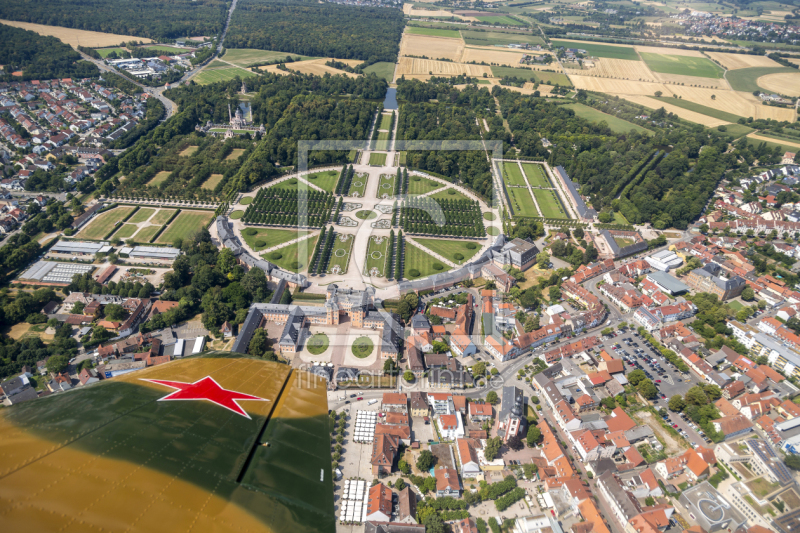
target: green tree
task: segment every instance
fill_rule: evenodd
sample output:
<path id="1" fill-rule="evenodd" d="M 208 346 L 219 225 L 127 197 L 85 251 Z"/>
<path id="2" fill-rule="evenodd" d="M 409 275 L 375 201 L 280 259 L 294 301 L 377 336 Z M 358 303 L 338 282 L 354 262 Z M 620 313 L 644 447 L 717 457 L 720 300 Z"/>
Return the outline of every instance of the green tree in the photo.
<path id="1" fill-rule="evenodd" d="M 48 372 L 58 374 L 63 372 L 67 369 L 69 362 L 69 358 L 65 355 L 54 355 L 48 359 L 46 364 Z"/>
<path id="2" fill-rule="evenodd" d="M 482 362 L 478 362 L 472 366 L 472 373 L 474 378 L 483 377 L 486 373 L 486 368 L 485 363 L 481 361 Z"/>
<path id="3" fill-rule="evenodd" d="M 527 434 L 526 438 L 528 446 L 531 447 L 538 443 L 541 438 L 541 431 L 538 427 L 534 425 L 530 425 Z"/>
<path id="4" fill-rule="evenodd" d="M 396 361 L 390 357 L 384 363 L 383 369 L 384 373 L 393 376 L 398 372 Z"/>
<path id="5" fill-rule="evenodd" d="M 675 395 L 670 398 L 668 405 L 670 410 L 677 412 L 681 412 L 685 408 L 686 404 L 682 396 L 680 395 Z"/>
<path id="6" fill-rule="evenodd" d="M 403 377 L 406 382 L 410 383 L 414 381 L 415 377 L 413 373 L 409 370 L 408 370 L 403 373 Z"/>
<path id="7" fill-rule="evenodd" d="M 655 505 L 655 501 L 653 497 L 652 496 L 648 496 L 645 501 L 645 505 L 648 506 L 653 506 Z"/>
<path id="8" fill-rule="evenodd" d="M 497 392 L 493 391 L 489 391 L 487 394 L 486 399 L 487 403 L 493 405 L 497 404 L 498 400 Z"/>
<path id="9" fill-rule="evenodd" d="M 707 384 L 703 384 L 703 390 L 712 402 L 713 401 L 720 399 L 722 395 L 721 389 L 717 385 Z"/>
<path id="10" fill-rule="evenodd" d="M 658 390 L 650 379 L 645 379 L 640 381 L 637 388 L 642 396 L 647 399 L 650 399 L 658 395 Z"/>
<path id="11" fill-rule="evenodd" d="M 794 470 L 800 470 L 800 455 L 790 454 L 784 457 L 784 462 L 786 466 Z"/>
<path id="12" fill-rule="evenodd" d="M 547 269 L 549 265 L 550 261 L 550 255 L 546 252 L 540 252 L 537 257 L 537 264 L 538 268 L 543 269 Z"/>
<path id="13" fill-rule="evenodd" d="M 408 475 L 411 473 L 411 468 L 408 464 L 404 459 L 400 459 L 398 462 L 398 468 L 403 474 Z"/>
<path id="14" fill-rule="evenodd" d="M 124 318 L 126 313 L 124 309 L 121 305 L 117 304 L 107 304 L 104 309 L 104 316 L 109 320 L 115 321 L 119 321 Z"/>
<path id="15" fill-rule="evenodd" d="M 435 456 L 428 450 L 423 450 L 420 454 L 417 460 L 416 465 L 419 470 L 424 472 L 429 470 L 433 466 L 435 462 Z"/>
<path id="16" fill-rule="evenodd" d="M 742 292 L 741 296 L 743 300 L 748 301 L 753 301 L 755 298 L 755 294 L 753 288 L 749 286 L 747 286 Z"/>
<path id="17" fill-rule="evenodd" d="M 266 330 L 259 328 L 254 333 L 248 346 L 248 354 L 256 356 L 263 356 L 268 351 L 270 344 Z"/>
<path id="18" fill-rule="evenodd" d="M 705 405 L 709 403 L 709 399 L 704 390 L 702 386 L 698 385 L 689 389 L 685 395 L 685 401 L 687 405 L 694 405 L 698 406 Z"/>
<path id="19" fill-rule="evenodd" d="M 643 380 L 647 378 L 643 370 L 638 369 L 629 373 L 627 376 L 628 381 L 634 386 L 636 386 Z"/>
<path id="20" fill-rule="evenodd" d="M 502 444 L 502 439 L 499 437 L 495 437 L 493 438 L 487 439 L 486 444 L 484 450 L 484 454 L 487 461 L 493 461 L 496 457 Z"/>

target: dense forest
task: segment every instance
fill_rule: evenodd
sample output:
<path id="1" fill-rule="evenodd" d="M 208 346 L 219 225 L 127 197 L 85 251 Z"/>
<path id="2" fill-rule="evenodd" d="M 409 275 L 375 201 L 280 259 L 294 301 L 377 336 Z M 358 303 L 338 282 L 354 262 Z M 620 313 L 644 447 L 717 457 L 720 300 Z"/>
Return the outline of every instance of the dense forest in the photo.
<path id="1" fill-rule="evenodd" d="M 324 2 L 316 3 L 297 0 L 240 0 L 232 17 L 224 45 L 229 48 L 253 48 L 342 59 L 358 59 L 370 64 L 381 61 L 396 62 L 400 39 L 404 26 L 402 10 L 376 7 L 353 7 Z"/>
<path id="2" fill-rule="evenodd" d="M 228 6 L 226 0 L 50 0 L 46 2 L 32 2 L 25 0 L 6 0 L 0 4 L 0 18 L 4 19 L 93 31 L 159 39 L 172 39 L 190 36 L 213 36 L 222 32 L 226 18 Z M 87 47 L 95 43 L 80 43 Z"/>
<path id="3" fill-rule="evenodd" d="M 55 37 L 43 36 L 31 31 L 0 24 L 0 65 L 2 65 L 2 81 L 11 81 L 13 72 L 22 71 L 22 78 L 26 80 L 73 77 L 80 78 L 97 76 L 99 72 L 96 66 L 89 62 L 81 60 L 80 54 Z"/>

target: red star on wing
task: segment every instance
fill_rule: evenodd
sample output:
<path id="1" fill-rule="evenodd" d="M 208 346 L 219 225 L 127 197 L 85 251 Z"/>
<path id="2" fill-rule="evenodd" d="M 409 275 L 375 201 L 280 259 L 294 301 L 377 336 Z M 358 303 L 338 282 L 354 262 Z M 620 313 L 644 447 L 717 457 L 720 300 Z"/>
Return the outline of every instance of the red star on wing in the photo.
<path id="1" fill-rule="evenodd" d="M 247 418 L 251 418 L 237 402 L 243 400 L 270 401 L 266 399 L 222 388 L 213 378 L 207 376 L 193 383 L 166 380 L 146 379 L 142 380 L 178 389 L 157 401 L 188 400 L 204 400 L 209 401 Z"/>

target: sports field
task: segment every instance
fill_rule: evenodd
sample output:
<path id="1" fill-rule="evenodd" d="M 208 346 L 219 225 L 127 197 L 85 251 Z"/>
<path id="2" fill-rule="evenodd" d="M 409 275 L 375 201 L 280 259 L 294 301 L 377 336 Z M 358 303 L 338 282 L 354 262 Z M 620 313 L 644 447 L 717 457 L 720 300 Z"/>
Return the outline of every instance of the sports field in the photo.
<path id="1" fill-rule="evenodd" d="M 651 98 L 657 102 L 662 101 L 667 104 L 690 110 L 698 113 L 729 122 L 736 123 L 741 116 L 721 110 L 705 106 L 688 100 L 675 98 L 659 98 L 652 96 Z M 659 106 L 656 103 L 654 107 Z"/>
<path id="2" fill-rule="evenodd" d="M 528 181 L 532 187 L 550 188 L 553 187 L 545 173 L 543 165 L 532 163 L 522 163 L 522 166 Z"/>
<path id="3" fill-rule="evenodd" d="M 281 268 L 296 273 L 306 269 L 315 248 L 318 236 L 294 243 L 278 249 L 279 250 L 262 255 L 263 258 L 277 265 Z M 305 253 L 301 256 L 301 247 L 305 249 Z"/>
<path id="4" fill-rule="evenodd" d="M 336 186 L 341 172 L 333 170 L 317 172 L 302 176 L 310 183 L 328 192 L 332 192 Z"/>
<path id="5" fill-rule="evenodd" d="M 224 176 L 221 174 L 211 174 L 207 180 L 202 184 L 202 188 L 213 190 L 217 187 L 218 184 L 222 182 Z"/>
<path id="6" fill-rule="evenodd" d="M 357 173 L 353 176 L 347 196 L 351 196 L 364 197 L 365 192 L 368 180 L 368 174 L 365 173 L 361 174 Z"/>
<path id="7" fill-rule="evenodd" d="M 367 75 L 371 73 L 375 73 L 379 78 L 383 78 L 387 80 L 387 82 L 391 82 L 394 74 L 395 63 L 387 62 L 377 62 L 363 69 L 363 72 Z"/>
<path id="8" fill-rule="evenodd" d="M 377 195 L 381 199 L 384 195 L 388 195 L 390 197 L 394 196 L 395 187 L 396 183 L 396 174 L 382 174 L 380 177 Z"/>
<path id="9" fill-rule="evenodd" d="M 512 26 L 523 26 L 523 23 L 508 16 L 504 16 L 480 16 L 476 17 L 479 21 L 491 24 L 498 24 Z"/>
<path id="10" fill-rule="evenodd" d="M 437 182 L 418 176 L 411 175 L 408 179 L 408 194 L 413 195 L 417 195 L 424 194 L 442 187 L 443 185 Z"/>
<path id="11" fill-rule="evenodd" d="M 170 171 L 160 171 L 146 184 L 149 186 L 157 186 L 164 182 L 168 178 L 171 173 Z"/>
<path id="12" fill-rule="evenodd" d="M 242 236 L 246 244 L 252 248 L 255 252 L 265 249 L 271 248 L 302 237 L 311 233 L 307 230 L 292 230 L 257 228 L 247 228 L 242 231 Z M 255 230 L 255 234 L 251 235 L 251 230 Z"/>
<path id="13" fill-rule="evenodd" d="M 503 171 L 504 179 L 507 184 L 527 187 L 527 184 L 518 163 L 514 162 L 503 162 Z"/>
<path id="14" fill-rule="evenodd" d="M 97 215 L 78 233 L 81 238 L 98 240 L 102 238 L 110 232 L 116 222 L 124 219 L 134 210 L 134 206 L 120 206 Z"/>
<path id="15" fill-rule="evenodd" d="M 368 250 L 366 254 L 365 269 L 364 275 L 371 276 L 374 268 L 377 277 L 386 277 L 386 265 L 388 257 L 388 253 L 389 237 L 372 236 L 369 240 Z"/>
<path id="16" fill-rule="evenodd" d="M 557 197 L 555 192 L 551 190 L 541 189 L 534 189 L 533 191 L 538 204 L 542 211 L 542 216 L 546 218 L 559 218 L 564 219 L 568 218 L 562 207 L 560 202 Z"/>
<path id="17" fill-rule="evenodd" d="M 126 223 L 119 226 L 119 229 L 114 233 L 112 237 L 122 239 L 124 240 L 129 238 L 135 234 L 139 228 L 136 224 L 130 224 Z"/>
<path id="18" fill-rule="evenodd" d="M 528 189 L 514 188 L 506 188 L 514 211 L 515 215 L 526 217 L 537 217 L 541 215 L 538 212 Z M 534 190 L 538 191 L 539 189 Z"/>
<path id="19" fill-rule="evenodd" d="M 256 76 L 257 74 L 241 68 L 233 67 L 227 68 L 205 69 L 192 78 L 193 81 L 198 84 L 203 85 L 215 83 L 221 81 L 228 81 L 238 77 L 243 79 Z"/>
<path id="20" fill-rule="evenodd" d="M 141 208 L 135 212 L 127 222 L 132 224 L 136 224 L 147 221 L 155 212 L 157 210 L 150 208 Z"/>
<path id="21" fill-rule="evenodd" d="M 385 166 L 386 162 L 387 154 L 383 153 L 371 153 L 369 159 L 369 165 L 374 166 Z"/>
<path id="22" fill-rule="evenodd" d="M 435 199 L 465 200 L 469 200 L 471 199 L 454 188 L 451 187 L 444 190 L 435 193 L 429 196 Z"/>
<path id="23" fill-rule="evenodd" d="M 434 36 L 440 37 L 455 38 L 457 39 L 461 37 L 460 33 L 457 31 L 442 29 L 431 28 L 427 28 L 411 26 L 407 26 L 405 31 L 410 34 Z"/>
<path id="24" fill-rule="evenodd" d="M 431 255 L 417 247 L 409 243 L 405 243 L 404 252 L 404 278 L 409 279 L 415 279 L 427 276 L 444 271 L 447 267 Z"/>
<path id="25" fill-rule="evenodd" d="M 295 61 L 309 59 L 310 57 L 293 54 L 289 54 L 285 52 L 270 51 L 253 49 L 227 49 L 226 53 L 221 59 L 242 67 L 247 67 L 254 64 L 281 60 L 285 60 L 288 56 L 292 57 Z"/>
<path id="26" fill-rule="evenodd" d="M 552 40 L 552 44 L 554 48 L 563 47 L 567 49 L 581 49 L 586 51 L 588 55 L 596 57 L 622 59 L 636 61 L 640 59 L 633 47 L 625 46 L 615 46 L 584 42 L 557 40 Z"/>
<path id="27" fill-rule="evenodd" d="M 628 133 L 632 130 L 651 136 L 654 134 L 652 131 L 630 122 L 612 115 L 607 114 L 588 106 L 578 103 L 567 104 L 563 107 L 573 110 L 577 116 L 598 124 L 601 121 L 605 121 L 609 128 L 616 133 Z"/>
<path id="28" fill-rule="evenodd" d="M 184 210 L 174 219 L 163 233 L 159 237 L 157 241 L 159 243 L 171 244 L 178 239 L 186 239 L 207 226 L 214 216 L 213 211 L 188 211 Z"/>
<path id="29" fill-rule="evenodd" d="M 334 245 L 329 259 L 327 273 L 331 274 L 335 273 L 342 274 L 346 273 L 348 269 L 354 239 L 353 235 L 347 234 L 341 234 L 337 233 L 334 238 Z"/>
<path id="30" fill-rule="evenodd" d="M 238 159 L 241 155 L 245 153 L 246 149 L 234 148 L 231 152 L 224 160 L 225 161 L 232 161 Z"/>
<path id="31" fill-rule="evenodd" d="M 642 58 L 650 69 L 654 72 L 669 74 L 710 78 L 722 78 L 725 71 L 718 65 L 706 58 L 677 55 L 671 55 L 640 52 Z"/>
<path id="32" fill-rule="evenodd" d="M 472 258 L 481 248 L 480 244 L 476 242 L 464 240 L 455 240 L 424 238 L 415 238 L 416 242 L 443 257 L 459 265 L 464 263 Z"/>

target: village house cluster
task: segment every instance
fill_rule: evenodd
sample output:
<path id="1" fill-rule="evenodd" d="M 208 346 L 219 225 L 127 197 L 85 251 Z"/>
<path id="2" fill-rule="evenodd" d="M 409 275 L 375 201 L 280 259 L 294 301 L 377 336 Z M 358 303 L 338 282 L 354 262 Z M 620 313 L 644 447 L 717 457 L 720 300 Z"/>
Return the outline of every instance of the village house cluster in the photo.
<path id="1" fill-rule="evenodd" d="M 800 25 L 789 23 L 783 24 L 734 16 L 716 14 L 700 11 L 692 11 L 670 16 L 682 24 L 688 36 L 699 35 L 715 36 L 724 39 L 729 39 L 746 41 L 795 43 L 800 36 Z"/>

